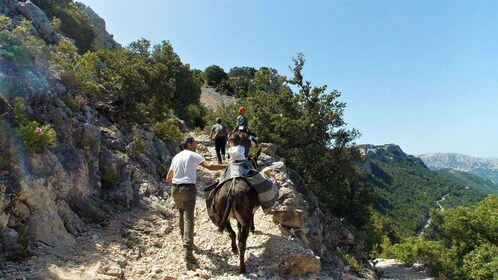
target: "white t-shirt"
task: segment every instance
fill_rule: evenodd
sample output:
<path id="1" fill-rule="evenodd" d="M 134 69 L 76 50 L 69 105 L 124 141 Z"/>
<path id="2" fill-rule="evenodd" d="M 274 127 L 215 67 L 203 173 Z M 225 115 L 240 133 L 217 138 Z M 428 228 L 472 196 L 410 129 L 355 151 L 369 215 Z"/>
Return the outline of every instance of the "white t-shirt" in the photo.
<path id="1" fill-rule="evenodd" d="M 235 161 L 244 160 L 245 158 L 245 149 L 243 146 L 239 145 L 235 146 L 231 146 L 228 150 L 231 160 L 232 159 Z"/>
<path id="2" fill-rule="evenodd" d="M 202 156 L 195 152 L 188 150 L 183 150 L 174 157 L 171 164 L 170 168 L 173 172 L 173 176 L 172 181 L 173 184 L 196 184 L 196 172 L 197 166 L 205 160 Z"/>

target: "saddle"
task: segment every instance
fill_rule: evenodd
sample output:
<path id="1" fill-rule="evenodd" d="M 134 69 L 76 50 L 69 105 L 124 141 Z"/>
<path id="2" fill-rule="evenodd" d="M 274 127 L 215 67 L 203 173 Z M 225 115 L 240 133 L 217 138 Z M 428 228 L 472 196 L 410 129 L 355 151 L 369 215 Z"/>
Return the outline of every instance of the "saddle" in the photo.
<path id="1" fill-rule="evenodd" d="M 215 214 L 213 201 L 216 193 L 220 186 L 227 181 L 236 178 L 243 178 L 248 183 L 251 188 L 255 189 L 258 194 L 258 199 L 265 214 L 267 213 L 274 204 L 278 197 L 278 187 L 262 173 L 259 172 L 253 169 L 246 169 L 245 163 L 232 163 L 227 168 L 219 181 L 204 189 L 204 191 L 206 202 L 206 206 L 208 214 L 212 222 L 217 225 L 220 218 Z"/>

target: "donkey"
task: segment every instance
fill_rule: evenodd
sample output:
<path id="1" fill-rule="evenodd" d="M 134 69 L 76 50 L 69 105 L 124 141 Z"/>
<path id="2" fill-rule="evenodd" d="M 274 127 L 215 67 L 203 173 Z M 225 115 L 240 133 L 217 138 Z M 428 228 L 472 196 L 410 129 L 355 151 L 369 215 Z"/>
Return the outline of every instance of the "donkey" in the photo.
<path id="1" fill-rule="evenodd" d="M 223 183 L 219 188 L 214 197 L 214 210 L 220 218 L 218 225 L 220 233 L 226 229 L 231 239 L 232 252 L 239 253 L 240 259 L 238 273 L 244 273 L 246 269 L 244 258 L 246 247 L 246 242 L 250 231 L 254 232 L 254 210 L 260 206 L 258 198 L 258 193 L 248 184 L 244 178 L 234 178 Z M 238 236 L 238 248 L 235 240 L 237 235 L 232 228 L 229 219 L 232 217 L 237 220 Z M 247 150 L 250 144 L 248 135 L 242 132 L 238 132 L 242 137 L 241 145 L 245 145 Z M 255 170 L 257 168 L 257 156 L 259 156 L 259 150 L 255 158 L 250 158 L 250 162 Z"/>

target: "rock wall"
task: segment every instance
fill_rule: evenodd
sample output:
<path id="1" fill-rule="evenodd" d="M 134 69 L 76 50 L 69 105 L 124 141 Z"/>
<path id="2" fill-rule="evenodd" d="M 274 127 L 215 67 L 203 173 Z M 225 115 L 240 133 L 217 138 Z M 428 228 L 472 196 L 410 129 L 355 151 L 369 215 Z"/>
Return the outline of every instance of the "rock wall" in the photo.
<path id="1" fill-rule="evenodd" d="M 316 197 L 312 195 L 302 177 L 295 171 L 286 167 L 284 163 L 278 160 L 275 154 L 277 148 L 274 144 L 261 143 L 263 153 L 259 158 L 262 170 L 273 182 L 279 186 L 279 197 L 272 211 L 273 221 L 288 229 L 291 233 L 302 242 L 303 247 L 311 249 L 315 256 L 320 257 L 322 269 L 331 269 L 339 273 L 347 269 L 348 264 L 341 258 L 339 254 L 347 254 L 353 257 L 361 267 L 371 268 L 364 250 L 363 243 L 355 238 L 339 219 L 324 213 L 319 207 Z M 298 265 L 292 269 L 306 271 L 305 267 Z M 310 263 L 303 261 L 302 265 L 308 267 Z"/>
<path id="2" fill-rule="evenodd" d="M 53 77 L 47 77 L 42 73 L 32 69 L 31 73 L 48 81 L 48 86 L 39 91 L 33 91 L 30 87 L 22 90 L 25 107 L 22 113 L 29 120 L 37 119 L 42 124 L 50 124 L 57 134 L 56 147 L 52 149 L 45 148 L 38 152 L 30 151 L 15 134 L 16 122 L 13 115 L 14 97 L 0 96 L 3 105 L 0 113 L 3 117 L 1 133 L 2 159 L 8 162 L 0 166 L 0 188 L 3 192 L 0 201 L 0 223 L 2 227 L 15 228 L 27 227 L 28 233 L 36 239 L 52 246 L 71 246 L 74 242 L 74 236 L 80 235 L 84 221 L 105 222 L 110 205 L 129 208 L 139 205 L 141 197 L 160 192 L 166 184 L 164 180 L 165 166 L 179 150 L 177 143 L 164 143 L 149 131 L 136 127 L 129 131 L 123 131 L 99 112 L 92 109 L 91 103 L 80 110 L 67 105 L 74 99 L 77 93 L 67 89 Z M 27 73 L 2 67 L 2 75 L 15 75 L 21 77 Z M 131 139 L 139 139 L 146 149 L 139 152 Z"/>

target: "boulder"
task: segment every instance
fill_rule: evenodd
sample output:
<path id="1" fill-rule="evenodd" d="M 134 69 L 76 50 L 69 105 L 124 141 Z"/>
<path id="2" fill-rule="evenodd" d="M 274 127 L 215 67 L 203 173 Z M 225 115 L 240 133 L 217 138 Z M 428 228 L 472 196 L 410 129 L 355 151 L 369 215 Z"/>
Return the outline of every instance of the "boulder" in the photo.
<path id="1" fill-rule="evenodd" d="M 25 2 L 17 2 L 17 8 L 21 14 L 31 21 L 33 25 L 43 38 L 51 42 L 53 41 L 54 30 L 49 20 L 44 12 L 40 8 L 29 1 Z"/>
<path id="2" fill-rule="evenodd" d="M 20 246 L 17 241 L 19 236 L 17 231 L 13 229 L 9 228 L 2 228 L 0 231 L 1 244 L 3 251 L 12 251 L 16 250 Z"/>

